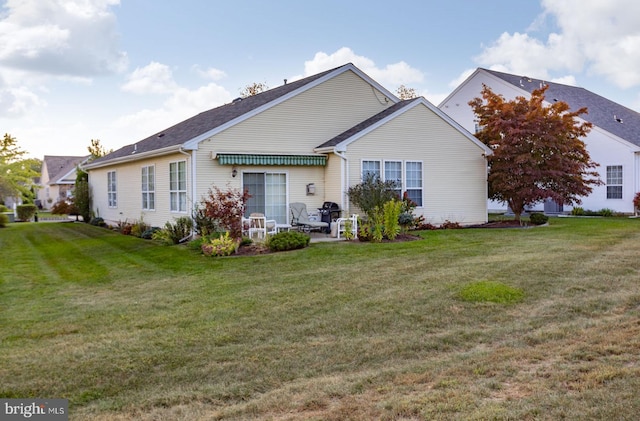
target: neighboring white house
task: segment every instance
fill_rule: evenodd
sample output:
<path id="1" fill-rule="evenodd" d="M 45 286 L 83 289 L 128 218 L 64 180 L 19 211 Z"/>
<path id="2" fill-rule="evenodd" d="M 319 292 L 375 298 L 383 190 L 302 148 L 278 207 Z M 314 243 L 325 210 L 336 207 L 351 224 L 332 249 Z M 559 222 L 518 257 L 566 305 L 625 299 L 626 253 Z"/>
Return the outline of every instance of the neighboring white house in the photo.
<path id="1" fill-rule="evenodd" d="M 77 167 L 87 161 L 89 156 L 80 157 L 78 156 L 53 156 L 45 155 L 42 165 L 40 182 L 40 186 L 37 194 L 37 198 L 44 209 L 49 209 L 57 202 L 71 197 L 75 184 Z"/>
<path id="2" fill-rule="evenodd" d="M 501 95 L 508 101 L 520 96 L 529 98 L 532 91 L 548 84 L 545 102 L 565 101 L 574 111 L 586 106 L 588 114 L 580 116 L 594 125 L 591 132 L 583 139 L 592 160 L 599 164 L 598 171 L 603 185 L 594 187 L 590 195 L 582 198 L 582 204 L 576 206 L 595 211 L 606 208 L 623 213 L 634 213 L 633 200 L 636 192 L 640 191 L 640 114 L 623 106 L 582 88 L 536 79 L 526 76 L 510 74 L 479 68 L 460 85 L 440 104 L 439 108 L 473 134 L 478 130 L 476 117 L 468 103 L 473 99 L 481 96 L 482 86 L 486 85 L 494 92 Z M 571 210 L 569 206 L 559 207 L 554 203 L 547 203 L 535 207 L 551 213 Z M 490 202 L 489 209 L 504 209 L 506 205 Z"/>
<path id="3" fill-rule="evenodd" d="M 349 203 L 347 192 L 349 187 L 361 182 L 363 173 L 377 173 L 383 179 L 398 180 L 402 188 L 418 205 L 416 212 L 434 225 L 449 221 L 465 224 L 479 224 L 487 221 L 486 155 L 490 150 L 436 107 L 423 98 L 402 101 L 352 64 L 342 66 L 206 111 L 144 139 L 115 151 L 84 166 L 89 173 L 94 213 L 109 222 L 142 220 L 154 226 L 161 226 L 177 217 L 190 216 L 193 209 L 213 185 L 223 188 L 247 189 L 252 196 L 247 205 L 247 213 L 260 212 L 280 223 L 290 222 L 289 203 L 304 202 L 310 211 L 321 207 L 324 202 L 336 202 L 345 216 L 356 209 Z"/>

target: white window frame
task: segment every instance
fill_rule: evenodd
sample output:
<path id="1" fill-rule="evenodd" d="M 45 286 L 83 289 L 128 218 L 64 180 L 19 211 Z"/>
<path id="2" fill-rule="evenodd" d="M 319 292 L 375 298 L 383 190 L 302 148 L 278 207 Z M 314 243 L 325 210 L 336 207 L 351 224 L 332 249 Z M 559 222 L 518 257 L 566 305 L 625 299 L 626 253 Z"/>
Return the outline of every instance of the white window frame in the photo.
<path id="1" fill-rule="evenodd" d="M 261 201 L 254 204 L 255 208 L 253 211 L 263 213 L 269 219 L 273 219 L 282 224 L 289 223 L 289 212 L 288 208 L 289 198 L 289 188 L 290 176 L 288 171 L 280 171 L 274 170 L 272 171 L 248 170 L 242 172 L 242 185 L 244 190 L 247 180 L 244 178 L 250 175 L 263 175 L 263 183 L 264 191 L 250 199 L 257 200 L 259 196 Z M 249 216 L 252 210 L 247 207 L 245 216 Z M 284 183 L 279 183 L 278 177 L 284 177 Z M 284 193 L 280 190 L 284 186 Z M 283 200 L 281 203 L 279 199 Z"/>
<path id="2" fill-rule="evenodd" d="M 170 212 L 187 213 L 187 169 L 186 160 L 182 160 L 169 163 L 169 186 Z M 182 171 L 180 169 L 182 163 Z"/>
<path id="3" fill-rule="evenodd" d="M 619 200 L 623 198 L 623 182 L 624 174 L 622 165 L 608 165 L 606 168 L 606 179 L 607 183 L 606 192 L 606 198 L 609 200 Z"/>
<path id="4" fill-rule="evenodd" d="M 107 185 L 108 207 L 111 208 L 117 208 L 117 175 L 115 170 L 107 172 L 107 181 L 108 187 Z"/>
<path id="5" fill-rule="evenodd" d="M 404 175 L 403 194 L 410 190 L 420 190 L 420 203 L 416 202 L 418 208 L 424 207 L 424 165 L 423 161 L 419 160 L 406 160 L 404 163 Z M 420 168 L 419 175 L 420 177 L 419 182 L 420 186 L 408 186 L 409 179 L 408 175 L 409 169 L 410 164 L 420 164 Z"/>
<path id="6" fill-rule="evenodd" d="M 404 197 L 404 194 L 409 190 L 420 190 L 420 203 L 417 203 L 417 207 L 420 208 L 424 207 L 424 164 L 422 160 L 411 160 L 389 159 L 361 159 L 361 181 L 363 181 L 365 177 L 365 167 L 369 167 L 365 163 L 369 164 L 374 162 L 378 164 L 380 172 L 379 175 L 382 181 L 386 181 L 388 178 L 386 172 L 386 163 L 400 163 L 401 168 L 400 191 L 400 198 Z M 419 186 L 413 186 L 409 187 L 407 186 L 408 178 L 408 167 L 414 163 L 420 163 Z M 393 180 L 398 181 L 394 176 Z M 371 171 L 368 168 L 367 171 Z"/>
<path id="7" fill-rule="evenodd" d="M 142 210 L 155 211 L 155 165 L 149 165 L 141 167 L 141 202 Z M 153 170 L 150 172 L 149 170 Z"/>
<path id="8" fill-rule="evenodd" d="M 362 160 L 361 161 L 361 181 L 364 181 L 366 175 L 365 172 L 368 173 L 373 172 L 377 172 L 378 177 L 382 178 L 383 177 L 382 170 L 382 160 L 378 159 L 364 159 Z M 376 171 L 372 171 L 368 167 L 365 171 L 365 164 L 369 164 L 370 163 L 376 163 L 378 167 Z"/>

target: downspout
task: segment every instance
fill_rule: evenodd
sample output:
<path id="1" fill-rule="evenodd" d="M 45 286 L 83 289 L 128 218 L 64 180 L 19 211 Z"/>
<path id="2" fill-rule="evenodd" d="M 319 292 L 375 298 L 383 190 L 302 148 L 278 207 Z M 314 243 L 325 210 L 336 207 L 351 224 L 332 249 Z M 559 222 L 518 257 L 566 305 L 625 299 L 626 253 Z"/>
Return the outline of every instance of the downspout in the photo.
<path id="1" fill-rule="evenodd" d="M 193 219 L 194 215 L 193 210 L 194 210 L 196 201 L 195 200 L 197 188 L 196 190 L 196 149 L 191 150 L 191 155 L 182 148 L 180 148 L 179 152 L 184 155 L 191 158 L 191 184 L 192 210 L 190 217 L 194 223 L 191 234 L 193 238 L 195 235 L 195 222 Z"/>
<path id="2" fill-rule="evenodd" d="M 340 175 L 342 179 L 344 174 L 344 180 L 341 180 L 341 209 L 345 210 L 347 200 L 346 199 L 346 195 L 349 185 L 348 159 L 344 153 L 345 152 L 340 152 L 334 147 L 333 153 L 342 159 L 343 163 L 344 172 Z"/>

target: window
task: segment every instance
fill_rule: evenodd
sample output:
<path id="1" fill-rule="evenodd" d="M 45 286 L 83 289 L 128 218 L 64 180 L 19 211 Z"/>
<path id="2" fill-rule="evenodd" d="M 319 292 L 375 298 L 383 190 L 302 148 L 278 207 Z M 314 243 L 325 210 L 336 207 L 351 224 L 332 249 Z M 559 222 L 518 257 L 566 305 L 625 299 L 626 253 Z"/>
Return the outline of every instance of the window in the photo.
<path id="1" fill-rule="evenodd" d="M 402 161 L 384 161 L 384 177 L 385 181 L 393 181 L 398 185 L 396 191 L 398 198 L 402 197 Z"/>
<path id="2" fill-rule="evenodd" d="M 146 166 L 142 167 L 141 178 L 142 184 L 141 188 L 142 192 L 142 210 L 155 210 L 155 185 L 154 166 Z"/>
<path id="3" fill-rule="evenodd" d="M 607 199 L 622 199 L 622 195 L 623 173 L 621 164 L 616 166 L 607 166 L 606 170 L 607 188 Z"/>
<path id="4" fill-rule="evenodd" d="M 245 214 L 249 215 L 252 213 L 262 213 L 269 219 L 273 219 L 280 223 L 287 223 L 287 177 L 285 173 L 243 173 L 243 188 L 248 190 L 251 197 L 247 200 Z"/>
<path id="5" fill-rule="evenodd" d="M 107 190 L 108 194 L 108 208 L 117 208 L 117 194 L 116 171 L 108 171 L 107 174 L 107 180 L 108 186 Z"/>
<path id="6" fill-rule="evenodd" d="M 370 160 L 362 161 L 362 179 L 364 180 L 368 175 L 373 174 L 383 178 L 383 182 L 391 180 L 398 183 L 398 189 L 397 191 L 399 199 L 406 193 L 409 199 L 415 202 L 417 206 L 423 206 L 423 175 L 422 162 L 418 161 L 384 161 L 384 174 L 381 174 L 381 161 Z"/>
<path id="7" fill-rule="evenodd" d="M 186 161 L 181 161 L 177 162 L 169 163 L 170 187 L 169 185 L 170 197 L 170 210 L 173 212 L 186 212 L 187 195 L 186 176 Z"/>
<path id="8" fill-rule="evenodd" d="M 423 193 L 422 166 L 422 162 L 410 161 L 406 161 L 406 185 L 405 190 L 409 199 L 416 203 L 417 206 L 423 206 Z"/>
<path id="9" fill-rule="evenodd" d="M 363 180 L 369 176 L 374 176 L 381 177 L 381 172 L 380 161 L 362 161 L 362 176 Z"/>

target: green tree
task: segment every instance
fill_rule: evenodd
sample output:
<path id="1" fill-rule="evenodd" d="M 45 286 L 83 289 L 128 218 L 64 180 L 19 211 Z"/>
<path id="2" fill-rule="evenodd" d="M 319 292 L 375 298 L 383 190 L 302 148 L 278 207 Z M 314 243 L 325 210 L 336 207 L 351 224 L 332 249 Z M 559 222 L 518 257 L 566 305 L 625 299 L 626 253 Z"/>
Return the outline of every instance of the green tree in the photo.
<path id="1" fill-rule="evenodd" d="M 586 107 L 572 112 L 567 103 L 560 101 L 544 106 L 546 86 L 532 92 L 530 99 L 518 97 L 508 102 L 485 85 L 481 92 L 482 98 L 476 98 L 469 102 L 482 129 L 475 136 L 493 149 L 493 154 L 487 157 L 489 166 L 489 195 L 491 199 L 507 203 L 519 221 L 525 208 L 549 198 L 561 204 L 581 204 L 581 197 L 591 193 L 592 186 L 602 184 L 594 168 L 598 166 L 590 157 L 582 138 L 590 131 L 592 123 L 578 121 L 579 116 L 587 113 Z"/>
<path id="2" fill-rule="evenodd" d="M 38 177 L 38 172 L 33 168 L 38 168 L 39 160 L 33 159 L 23 159 L 26 152 L 20 149 L 17 144 L 17 140 L 9 134 L 7 132 L 0 141 L 0 198 L 12 197 L 16 197 L 20 196 L 28 200 L 33 198 L 34 177 Z"/>
<path id="3" fill-rule="evenodd" d="M 88 179 L 88 174 L 79 168 L 77 168 L 77 173 L 74 190 L 73 199 L 73 204 L 75 207 L 77 213 L 82 217 L 84 222 L 89 223 L 91 219 L 91 197 Z"/>

